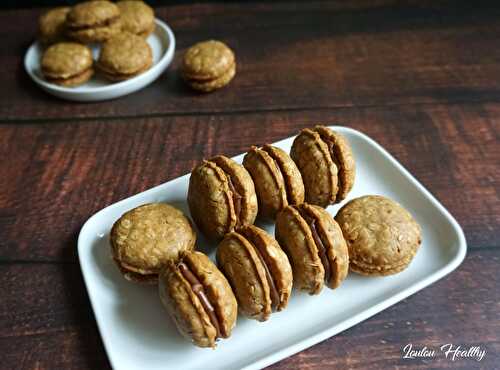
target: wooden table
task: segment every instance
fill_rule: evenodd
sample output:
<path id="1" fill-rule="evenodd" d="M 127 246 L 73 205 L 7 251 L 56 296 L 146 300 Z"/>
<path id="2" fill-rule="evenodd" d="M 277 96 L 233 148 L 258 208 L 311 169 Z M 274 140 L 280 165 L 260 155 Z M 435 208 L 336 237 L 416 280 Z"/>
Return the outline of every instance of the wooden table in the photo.
<path id="1" fill-rule="evenodd" d="M 250 145 L 276 141 L 315 123 L 340 123 L 362 131 L 381 143 L 452 212 L 466 232 L 469 253 L 463 264 L 448 277 L 357 326 L 277 364 L 272 369 L 373 368 L 498 368 L 500 361 L 500 199 L 500 9 L 493 4 L 450 1 L 383 1 L 213 4 L 178 5 L 157 9 L 158 16 L 169 23 L 177 35 L 178 49 L 172 68 L 144 91 L 113 101 L 91 104 L 69 103 L 46 95 L 29 80 L 22 67 L 23 54 L 33 38 L 40 9 L 1 11 L 0 97 L 0 369 L 102 369 L 109 368 L 77 262 L 76 238 L 84 221 L 102 207 L 186 173 L 201 159 L 221 152 L 231 156 L 245 151 Z M 184 86 L 177 71 L 181 54 L 192 43 L 207 38 L 222 39 L 234 48 L 238 59 L 238 75 L 228 88 L 209 95 L 197 95 Z M 482 362 L 461 359 L 454 362 L 441 356 L 428 361 L 402 359 L 401 348 L 409 343 L 421 348 L 451 343 L 468 347 L 477 344 L 488 351 Z"/>

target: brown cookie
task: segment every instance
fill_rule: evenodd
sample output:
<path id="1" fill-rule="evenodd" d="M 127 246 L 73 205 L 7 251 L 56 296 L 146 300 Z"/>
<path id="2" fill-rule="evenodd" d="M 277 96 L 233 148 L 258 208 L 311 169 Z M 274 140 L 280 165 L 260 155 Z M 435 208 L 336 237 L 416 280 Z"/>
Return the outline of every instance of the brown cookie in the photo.
<path id="1" fill-rule="evenodd" d="M 112 81 L 119 81 L 132 78 L 144 72 L 150 68 L 153 62 L 151 46 L 141 37 L 127 32 L 122 32 L 110 38 L 102 45 L 97 65 L 99 71 L 108 79 Z"/>
<path id="2" fill-rule="evenodd" d="M 93 75 L 94 71 L 92 66 L 93 64 L 92 53 L 90 49 L 84 45 L 72 42 L 61 42 L 53 45 L 46 49 L 42 56 L 41 63 L 41 71 L 44 77 L 47 81 L 58 85 L 67 86 L 75 86 L 84 83 Z"/>
<path id="3" fill-rule="evenodd" d="M 348 246 L 350 258 L 350 266 L 353 271 L 366 275 L 390 275 L 402 271 L 407 267 L 420 247 L 421 241 L 421 228 L 408 211 L 396 202 L 382 196 L 374 195 L 369 195 L 351 200 L 341 208 L 335 217 L 342 230 Z"/>
<path id="4" fill-rule="evenodd" d="M 191 87 L 195 90 L 202 92 L 211 92 L 225 86 L 234 78 L 236 71 L 236 64 L 233 64 L 233 66 L 229 68 L 230 69 L 219 77 L 211 80 L 202 80 L 200 81 L 192 79 L 187 81 Z"/>
<path id="5" fill-rule="evenodd" d="M 299 204 L 304 202 L 304 187 L 301 175 L 297 167 L 288 154 L 279 148 L 268 145 L 264 145 L 262 148 L 252 147 L 244 157 L 243 164 L 250 174 L 254 182 L 259 204 L 259 216 L 265 219 L 274 219 L 277 213 L 282 209 L 289 204 Z"/>
<path id="6" fill-rule="evenodd" d="M 209 92 L 227 85 L 233 78 L 236 72 L 236 65 L 234 53 L 229 47 L 220 41 L 212 40 L 202 42 L 198 43 L 189 48 L 184 55 L 181 70 L 182 76 L 193 89 L 204 92 Z"/>
<path id="7" fill-rule="evenodd" d="M 346 139 L 340 134 L 322 126 L 317 126 L 313 129 L 303 129 L 293 142 L 290 155 L 297 165 L 302 175 L 305 188 L 305 198 L 306 202 L 324 207 L 339 202 L 345 198 L 347 194 L 353 187 L 355 175 L 355 166 L 352 151 Z"/>
<path id="8" fill-rule="evenodd" d="M 64 40 L 65 32 L 65 24 L 67 15 L 71 8 L 69 7 L 57 7 L 46 12 L 40 16 L 39 21 L 38 38 L 40 42 L 47 45 L 62 41 Z"/>
<path id="9" fill-rule="evenodd" d="M 177 261 L 182 253 L 193 250 L 196 239 L 196 235 L 189 221 L 181 211 L 170 205 L 163 203 L 153 203 L 140 206 L 125 213 L 115 222 L 110 233 L 110 241 L 113 258 L 126 279 L 141 282 L 157 282 L 158 273 L 162 265 L 169 261 Z"/>
<path id="10" fill-rule="evenodd" d="M 217 338 L 228 338 L 236 323 L 238 307 L 236 299 L 227 280 L 207 256 L 199 252 L 186 252 L 180 261 L 167 263 L 160 273 L 159 282 L 159 291 L 161 301 L 175 323 L 180 333 L 194 344 L 200 347 L 215 347 Z"/>
<path id="11" fill-rule="evenodd" d="M 153 9 L 145 3 L 141 1 L 120 1 L 116 4 L 120 10 L 121 17 L 122 31 L 129 32 L 145 38 L 153 32 L 155 28 L 155 21 Z"/>
<path id="12" fill-rule="evenodd" d="M 276 221 L 276 238 L 289 258 L 293 269 L 294 282 L 299 289 L 307 291 L 311 294 L 317 294 L 321 291 L 324 282 L 332 289 L 338 287 L 348 274 L 349 258 L 347 247 L 340 228 L 330 214 L 321 207 L 307 204 L 296 206 L 286 206 L 278 215 Z"/>
<path id="13" fill-rule="evenodd" d="M 226 233 L 233 231 L 236 226 L 249 224 L 253 224 L 258 210 L 257 199 L 253 182 L 250 176 L 245 168 L 231 159 L 224 156 L 217 156 L 203 162 L 193 169 L 190 177 L 188 193 L 188 202 L 191 214 L 196 224 L 207 237 L 215 240 L 223 238 Z"/>
<path id="14" fill-rule="evenodd" d="M 267 320 L 272 312 L 283 310 L 287 305 L 291 292 L 293 279 L 291 267 L 287 257 L 275 239 L 263 230 L 253 225 L 245 225 L 226 235 L 217 248 L 217 262 L 221 270 L 229 280 L 237 299 L 240 312 L 247 317 L 261 321 Z"/>
<path id="15" fill-rule="evenodd" d="M 66 20 L 67 35 L 71 38 L 84 43 L 103 42 L 121 31 L 120 11 L 117 5 L 108 1 L 86 1 L 78 4 L 71 8 Z"/>

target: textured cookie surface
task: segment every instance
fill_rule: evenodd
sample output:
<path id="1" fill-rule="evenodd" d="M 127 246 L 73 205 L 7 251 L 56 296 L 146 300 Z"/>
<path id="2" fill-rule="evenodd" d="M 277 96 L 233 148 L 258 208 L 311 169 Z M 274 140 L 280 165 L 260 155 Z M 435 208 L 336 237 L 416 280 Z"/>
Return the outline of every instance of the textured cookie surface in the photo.
<path id="1" fill-rule="evenodd" d="M 121 1 L 116 4 L 120 10 L 120 15 L 122 27 L 122 30 L 128 32 L 144 37 L 150 34 L 154 29 L 154 13 L 153 9 L 142 1 Z"/>
<path id="2" fill-rule="evenodd" d="M 102 26 L 120 16 L 120 11 L 116 4 L 108 1 L 89 1 L 87 2 L 83 2 L 73 6 L 67 16 L 67 22 L 69 27 L 73 29 L 84 28 L 92 26 Z"/>
<path id="3" fill-rule="evenodd" d="M 234 63 L 228 70 L 219 77 L 209 80 L 194 80 L 196 79 L 187 80 L 188 84 L 194 89 L 203 92 L 210 92 L 221 88 L 227 85 L 234 77 L 236 73 L 236 64 Z"/>
<path id="4" fill-rule="evenodd" d="M 334 203 L 338 189 L 338 169 L 331 157 L 328 145 L 323 141 L 318 133 L 309 129 L 304 129 L 295 139 L 292 145 L 290 155 L 297 165 L 301 173 L 305 189 L 305 202 L 324 207 Z"/>
<path id="5" fill-rule="evenodd" d="M 148 43 L 141 37 L 134 34 L 124 32 L 116 35 L 107 40 L 102 46 L 98 61 L 98 66 L 100 70 L 112 76 L 123 77 L 134 76 L 139 72 L 144 71 L 150 67 L 152 63 L 152 50 Z"/>
<path id="6" fill-rule="evenodd" d="M 167 204 L 161 203 L 153 203 L 140 206 L 122 215 L 115 223 L 111 231 L 110 238 L 113 256 L 118 265 L 124 269 L 133 272 L 146 275 L 151 274 L 157 274 L 162 264 L 172 260 L 177 260 L 181 254 L 194 248 L 196 236 L 189 221 L 180 210 Z"/>
<path id="7" fill-rule="evenodd" d="M 91 68 L 93 62 L 91 50 L 87 47 L 77 43 L 67 42 L 51 45 L 43 54 L 41 62 L 42 73 L 46 78 L 65 79 L 82 73 Z"/>
<path id="8" fill-rule="evenodd" d="M 208 40 L 194 45 L 187 50 L 184 56 L 182 66 L 182 73 L 187 79 L 202 80 L 212 80 L 222 76 L 234 66 L 235 62 L 234 52 L 225 44 L 219 41 L 213 40 Z M 234 75 L 234 70 L 232 74 Z"/>
<path id="9" fill-rule="evenodd" d="M 65 24 L 67 15 L 70 10 L 70 7 L 58 7 L 48 11 L 42 15 L 39 19 L 39 29 L 38 36 L 41 42 L 47 44 L 53 43 L 58 41 L 62 41 L 64 37 L 65 29 Z"/>
<path id="10" fill-rule="evenodd" d="M 324 126 L 316 126 L 314 130 L 319 133 L 322 140 L 327 144 L 332 158 L 338 169 L 338 191 L 336 195 L 335 203 L 338 203 L 344 199 L 352 188 L 355 180 L 355 163 L 354 158 L 350 144 L 344 136 Z"/>
<path id="11" fill-rule="evenodd" d="M 370 275 L 385 275 L 401 271 L 411 262 L 421 243 L 421 228 L 408 211 L 397 203 L 385 197 L 374 195 L 370 195 L 351 200 L 339 210 L 336 219 L 342 230 L 348 246 L 351 268 L 355 271 Z"/>

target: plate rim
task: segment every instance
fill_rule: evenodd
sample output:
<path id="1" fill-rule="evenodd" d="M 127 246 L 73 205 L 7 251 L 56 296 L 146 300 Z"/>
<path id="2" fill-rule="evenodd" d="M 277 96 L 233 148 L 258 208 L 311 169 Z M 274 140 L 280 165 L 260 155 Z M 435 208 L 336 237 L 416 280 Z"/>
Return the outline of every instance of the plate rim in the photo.
<path id="1" fill-rule="evenodd" d="M 349 127 L 337 125 L 327 125 L 334 130 L 345 131 L 366 141 L 376 149 L 402 173 L 441 213 L 451 226 L 458 242 L 457 250 L 447 264 L 425 278 L 417 281 L 401 291 L 335 325 L 325 328 L 325 329 L 269 355 L 264 356 L 249 364 L 245 364 L 241 370 L 253 370 L 263 368 L 293 355 L 354 326 L 423 289 L 454 271 L 465 259 L 467 251 L 467 244 L 464 232 L 456 220 L 446 208 L 394 157 L 383 147 L 367 135 L 360 131 Z M 84 270 L 81 250 L 84 248 L 84 239 L 90 226 L 98 216 L 109 208 L 116 206 L 152 191 L 172 181 L 179 180 L 191 174 L 187 173 L 133 195 L 120 200 L 105 207 L 95 213 L 84 223 L 79 234 L 77 244 L 79 263 L 89 298 L 95 317 L 100 336 L 108 358 L 113 369 L 118 369 L 104 336 L 96 308 L 90 292 L 86 274 Z M 294 139 L 296 135 L 276 141 L 273 145 L 289 139 Z M 242 155 L 239 154 L 231 157 L 232 158 Z"/>
<path id="2" fill-rule="evenodd" d="M 110 83 L 109 85 L 89 88 L 85 90 L 75 90 L 74 88 L 61 86 L 47 82 L 35 74 L 29 66 L 29 56 L 35 47 L 40 46 L 40 42 L 36 40 L 29 46 L 25 53 L 23 63 L 25 71 L 36 84 L 42 88 L 52 92 L 63 93 L 71 96 L 72 97 L 78 97 L 89 94 L 101 93 L 108 92 L 113 90 L 126 88 L 135 83 L 137 83 L 138 79 L 143 78 L 156 72 L 158 72 L 158 76 L 165 69 L 173 58 L 176 46 L 176 41 L 174 33 L 167 23 L 155 17 L 155 25 L 161 29 L 166 35 L 168 39 L 168 46 L 158 62 L 152 66 L 149 70 L 144 73 L 124 81 Z"/>

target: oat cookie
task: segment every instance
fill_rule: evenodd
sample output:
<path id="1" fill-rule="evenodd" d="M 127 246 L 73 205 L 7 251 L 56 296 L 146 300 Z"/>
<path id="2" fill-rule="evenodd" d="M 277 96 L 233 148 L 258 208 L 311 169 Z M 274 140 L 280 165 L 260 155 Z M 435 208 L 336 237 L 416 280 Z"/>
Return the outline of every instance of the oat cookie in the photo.
<path id="1" fill-rule="evenodd" d="M 222 239 L 226 233 L 233 231 L 235 227 L 248 224 L 253 224 L 258 210 L 257 199 L 253 181 L 245 168 L 231 159 L 224 156 L 217 156 L 203 162 L 194 168 L 190 176 L 188 194 L 188 202 L 191 214 L 196 224 L 209 239 L 218 240 Z"/>
<path id="2" fill-rule="evenodd" d="M 41 71 L 44 77 L 47 81 L 58 85 L 67 86 L 75 86 L 84 83 L 93 75 L 94 71 L 92 66 L 93 64 L 92 53 L 90 49 L 84 45 L 72 42 L 61 42 L 51 46 L 43 53 L 41 61 Z"/>
<path id="3" fill-rule="evenodd" d="M 70 7 L 58 7 L 45 12 L 39 19 L 38 39 L 43 43 L 47 45 L 64 40 L 65 30 L 65 24 L 67 15 L 70 10 Z"/>
<path id="4" fill-rule="evenodd" d="M 293 279 L 291 266 L 286 255 L 273 237 L 263 230 L 253 225 L 245 225 L 226 235 L 217 248 L 217 261 L 218 265 L 230 282 L 237 299 L 240 312 L 247 317 L 261 321 L 266 321 L 273 312 L 283 310 L 287 305 L 291 292 Z"/>
<path id="5" fill-rule="evenodd" d="M 114 81 L 119 81 L 129 79 L 143 73 L 151 67 L 153 61 L 151 48 L 147 42 L 141 37 L 130 33 L 123 32 L 114 36 L 105 42 L 102 46 L 97 64 L 99 71 L 108 79 Z"/>
<path id="6" fill-rule="evenodd" d="M 342 230 L 348 246 L 350 259 L 350 266 L 353 271 L 366 275 L 390 275 L 404 270 L 409 264 L 420 247 L 421 241 L 421 228 L 408 211 L 396 202 L 382 196 L 374 195 L 369 195 L 351 200 L 340 209 L 336 218 Z"/>
<path id="7" fill-rule="evenodd" d="M 196 239 L 196 235 L 189 220 L 185 217 L 181 211 L 170 205 L 163 203 L 153 203 L 140 206 L 125 213 L 114 224 L 110 234 L 110 241 L 113 258 L 127 280 L 142 282 L 157 282 L 159 271 L 162 265 L 169 261 L 177 261 L 183 253 L 193 250 Z"/>
<path id="8" fill-rule="evenodd" d="M 128 32 L 144 37 L 148 36 L 155 30 L 155 22 L 153 9 L 145 3 L 141 1 L 120 1 L 116 4 L 120 10 L 122 30 Z"/>
<path id="9" fill-rule="evenodd" d="M 182 76 L 193 89 L 204 92 L 209 92 L 222 87 L 229 83 L 235 75 L 236 71 L 236 63 L 233 51 L 226 45 L 220 41 L 212 40 L 208 40 L 194 45 L 187 50 L 183 58 L 181 69 Z"/>
<path id="10" fill-rule="evenodd" d="M 353 186 L 355 178 L 355 164 L 351 148 L 347 140 L 340 134 L 324 126 L 317 126 L 312 129 L 303 129 L 294 141 L 292 146 L 290 155 L 297 165 L 302 175 L 305 188 L 305 198 L 306 202 L 324 207 L 342 201 Z"/>
<path id="11" fill-rule="evenodd" d="M 297 167 L 288 154 L 279 148 L 268 145 L 264 145 L 262 148 L 252 147 L 245 156 L 243 162 L 244 167 L 248 170 L 254 181 L 259 204 L 259 216 L 265 219 L 274 219 L 277 213 L 282 209 L 289 204 L 301 204 L 304 200 L 304 187 L 301 175 Z"/>
<path id="12" fill-rule="evenodd" d="M 78 4 L 71 8 L 70 12 L 68 13 L 66 22 L 67 34 L 72 39 L 85 43 L 103 42 L 121 31 L 120 11 L 117 5 L 108 1 L 86 1 Z"/>
<path id="13" fill-rule="evenodd" d="M 167 263 L 160 273 L 159 280 L 159 292 L 161 301 L 175 323 L 180 333 L 195 345 L 201 347 L 208 347 L 215 348 L 217 338 L 228 338 L 236 323 L 237 315 L 237 301 L 227 280 L 207 256 L 199 252 L 186 252 L 179 261 Z"/>
<path id="14" fill-rule="evenodd" d="M 322 289 L 324 284 L 333 289 L 337 288 L 347 276 L 349 264 L 349 257 L 347 247 L 340 228 L 331 215 L 321 207 L 304 203 L 297 206 L 286 206 L 277 216 L 275 233 L 276 238 L 289 258 L 293 269 L 294 283 L 298 289 L 306 291 L 310 294 L 318 294 Z"/>

